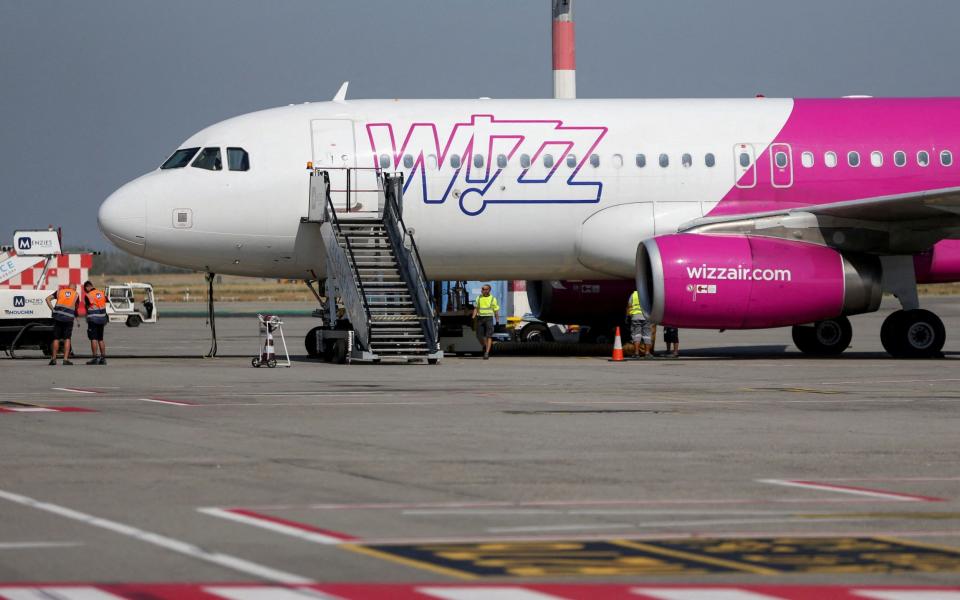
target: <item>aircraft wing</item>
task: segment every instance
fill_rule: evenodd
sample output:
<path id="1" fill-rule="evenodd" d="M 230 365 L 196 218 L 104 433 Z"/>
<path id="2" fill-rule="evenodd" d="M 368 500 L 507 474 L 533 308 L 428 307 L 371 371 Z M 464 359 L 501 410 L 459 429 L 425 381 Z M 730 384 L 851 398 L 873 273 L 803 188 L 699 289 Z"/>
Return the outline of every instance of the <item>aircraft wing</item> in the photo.
<path id="1" fill-rule="evenodd" d="M 960 187 L 941 189 L 905 194 L 877 197 L 790 209 L 790 213 L 806 212 L 811 214 L 868 221 L 888 222 L 909 221 L 921 221 L 931 219 L 942 219 L 949 216 L 960 217 Z"/>

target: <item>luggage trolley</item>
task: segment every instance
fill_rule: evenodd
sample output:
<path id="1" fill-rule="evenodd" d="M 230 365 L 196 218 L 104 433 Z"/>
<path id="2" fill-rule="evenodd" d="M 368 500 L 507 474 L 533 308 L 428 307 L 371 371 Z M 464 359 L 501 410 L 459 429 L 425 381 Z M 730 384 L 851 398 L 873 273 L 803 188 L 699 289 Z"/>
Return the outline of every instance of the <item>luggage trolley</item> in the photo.
<path id="1" fill-rule="evenodd" d="M 274 332 L 279 332 L 286 360 L 279 366 L 292 367 L 282 328 L 283 323 L 279 316 L 258 314 L 260 338 L 261 343 L 258 356 L 253 357 L 251 361 L 252 366 L 258 368 L 262 365 L 272 368 L 278 366 L 274 349 Z"/>

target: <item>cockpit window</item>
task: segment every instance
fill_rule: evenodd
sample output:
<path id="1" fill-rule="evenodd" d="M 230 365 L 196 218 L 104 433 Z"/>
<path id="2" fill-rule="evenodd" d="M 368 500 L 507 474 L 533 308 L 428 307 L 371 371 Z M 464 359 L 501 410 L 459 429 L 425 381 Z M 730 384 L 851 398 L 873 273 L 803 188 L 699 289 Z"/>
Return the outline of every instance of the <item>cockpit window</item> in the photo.
<path id="1" fill-rule="evenodd" d="M 179 149 L 162 164 L 161 169 L 173 169 L 185 167 L 197 152 L 199 150 L 198 146 L 193 148 L 187 148 Z"/>
<path id="2" fill-rule="evenodd" d="M 220 149 L 217 147 L 207 147 L 202 150 L 192 164 L 193 167 L 214 171 L 218 171 L 222 170 L 222 162 Z"/>
<path id="3" fill-rule="evenodd" d="M 250 169 L 249 156 L 247 152 L 243 148 L 235 147 L 228 147 L 227 151 L 228 167 L 230 171 L 247 171 Z"/>

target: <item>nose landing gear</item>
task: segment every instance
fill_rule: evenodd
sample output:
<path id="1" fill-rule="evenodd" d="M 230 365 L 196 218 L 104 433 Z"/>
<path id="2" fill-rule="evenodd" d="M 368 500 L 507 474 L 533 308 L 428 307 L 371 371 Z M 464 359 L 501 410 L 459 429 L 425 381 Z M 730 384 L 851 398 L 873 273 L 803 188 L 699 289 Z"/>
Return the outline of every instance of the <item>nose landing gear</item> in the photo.
<path id="1" fill-rule="evenodd" d="M 937 315 L 929 311 L 920 309 L 898 310 L 887 317 L 881 328 L 881 341 L 886 351 L 895 358 L 929 358 L 940 357 L 945 341 L 946 334 L 944 324 Z"/>

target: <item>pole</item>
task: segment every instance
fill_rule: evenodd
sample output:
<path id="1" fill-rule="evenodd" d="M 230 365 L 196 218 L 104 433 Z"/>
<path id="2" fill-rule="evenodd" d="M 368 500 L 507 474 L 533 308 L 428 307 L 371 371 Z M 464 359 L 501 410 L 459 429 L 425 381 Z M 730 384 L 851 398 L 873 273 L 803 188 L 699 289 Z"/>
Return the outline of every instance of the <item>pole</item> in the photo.
<path id="1" fill-rule="evenodd" d="M 573 0 L 552 0 L 552 46 L 554 85 L 554 98 L 561 99 L 576 99 L 575 35 L 572 4 Z"/>

